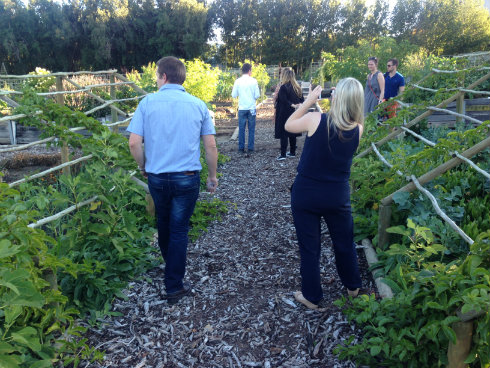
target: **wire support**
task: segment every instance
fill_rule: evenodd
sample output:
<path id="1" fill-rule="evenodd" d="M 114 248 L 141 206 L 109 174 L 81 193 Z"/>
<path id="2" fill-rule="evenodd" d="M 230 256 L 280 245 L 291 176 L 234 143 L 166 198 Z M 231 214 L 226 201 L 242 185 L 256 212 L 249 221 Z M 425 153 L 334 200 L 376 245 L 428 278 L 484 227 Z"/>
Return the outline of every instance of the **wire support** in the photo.
<path id="1" fill-rule="evenodd" d="M 468 120 L 477 124 L 480 125 L 482 124 L 482 121 L 479 120 L 466 115 L 457 113 L 450 110 L 433 107 L 427 107 L 427 109 L 433 111 L 446 113 L 452 115 L 463 118 L 463 119 Z"/>
<path id="2" fill-rule="evenodd" d="M 379 151 L 375 145 L 374 143 L 371 143 L 373 149 L 376 154 L 381 161 L 387 166 L 391 169 L 393 168 L 393 165 L 389 163 Z M 396 170 L 396 172 L 399 176 L 403 177 L 408 180 L 406 176 L 399 170 Z"/>
<path id="3" fill-rule="evenodd" d="M 458 70 L 442 70 L 434 68 L 431 70 L 435 73 L 448 74 L 453 74 L 462 72 L 473 71 L 481 71 L 490 70 L 490 67 L 483 67 L 479 68 L 470 68 Z"/>
<path id="4" fill-rule="evenodd" d="M 20 145 L 13 147 L 2 149 L 0 149 L 0 153 L 8 152 L 19 151 L 26 149 L 33 146 L 45 143 L 50 142 L 57 139 L 56 137 L 50 137 L 45 139 L 33 142 L 26 144 Z M 79 131 L 85 129 L 84 127 L 76 127 L 74 128 L 68 129 L 73 132 Z"/>
<path id="5" fill-rule="evenodd" d="M 456 88 L 446 89 L 448 88 L 435 89 L 424 87 L 421 86 L 417 84 L 411 84 L 411 86 L 419 89 L 431 92 L 460 92 L 471 93 L 479 95 L 486 95 L 490 96 L 490 92 L 484 91 L 479 91 L 470 89 L 460 88 Z M 400 104 L 400 101 L 396 101 L 399 102 Z"/>
<path id="6" fill-rule="evenodd" d="M 91 75 L 109 74 L 113 74 L 117 72 L 116 68 L 111 70 L 103 71 L 90 71 L 68 72 L 61 72 L 39 75 L 32 74 L 24 75 L 2 75 L 1 74 L 0 79 L 21 79 L 40 78 L 44 78 L 60 76 L 69 76 L 86 74 Z"/>
<path id="7" fill-rule="evenodd" d="M 479 167 L 473 162 L 467 158 L 461 155 L 457 152 L 452 152 L 452 155 L 462 160 L 468 164 L 474 169 L 489 179 L 490 179 L 490 174 Z"/>
<path id="8" fill-rule="evenodd" d="M 429 140 L 420 135 L 405 127 L 401 126 L 400 127 L 401 129 L 417 138 L 422 141 L 426 144 L 433 147 L 436 146 L 436 143 Z"/>
<path id="9" fill-rule="evenodd" d="M 472 161 L 469 159 L 459 154 L 458 152 L 454 151 L 455 152 L 450 152 L 451 155 L 460 159 L 468 164 L 477 171 L 481 174 L 490 179 L 490 174 L 479 167 Z M 431 141 L 416 133 L 409 129 L 404 127 L 399 127 L 403 130 L 417 138 L 422 141 L 426 144 L 430 146 L 435 147 L 436 143 Z"/>
<path id="10" fill-rule="evenodd" d="M 437 92 L 440 90 L 428 88 L 420 86 L 416 84 L 411 84 L 411 86 L 412 86 L 419 89 L 432 92 Z"/>
<path id="11" fill-rule="evenodd" d="M 93 158 L 93 154 L 88 155 L 65 163 L 41 172 L 17 181 L 8 184 L 10 188 L 20 184 L 24 182 L 45 176 L 51 173 L 62 169 L 66 167 L 74 165 L 80 162 L 82 162 L 90 159 Z"/>
<path id="12" fill-rule="evenodd" d="M 28 227 L 35 228 L 51 222 L 77 210 L 82 207 L 88 204 L 95 202 L 99 198 L 98 194 L 89 199 L 81 202 L 69 207 L 64 210 L 53 215 L 42 219 L 34 223 L 29 224 Z M 148 191 L 147 185 L 139 179 L 133 178 L 137 171 L 134 171 L 129 174 L 131 180 L 132 178 L 136 183 L 136 184 L 143 186 L 143 189 L 146 185 L 146 191 Z M 111 192 L 117 187 L 113 186 L 109 192 Z"/>
<path id="13" fill-rule="evenodd" d="M 457 226 L 455 222 L 444 213 L 439 206 L 437 201 L 435 197 L 426 189 L 422 186 L 414 175 L 411 175 L 411 179 L 417 188 L 429 198 L 437 214 L 447 222 L 451 228 L 453 228 L 468 244 L 472 245 L 474 242 L 462 229 Z"/>
<path id="14" fill-rule="evenodd" d="M 109 127 L 120 125 L 128 122 L 132 119 L 133 114 L 130 114 L 132 115 L 124 120 L 113 123 L 105 124 L 103 124 L 104 126 Z"/>
<path id="15" fill-rule="evenodd" d="M 112 100 L 108 100 L 103 104 L 88 111 L 83 114 L 88 115 L 89 115 L 97 111 L 107 107 L 115 103 L 120 102 L 135 100 L 141 99 L 142 98 L 146 96 L 137 96 L 135 97 L 122 99 Z"/>
<path id="16" fill-rule="evenodd" d="M 21 95 L 24 93 L 17 91 L 1 90 L 0 91 L 0 95 L 9 95 L 14 94 Z"/>
<path id="17" fill-rule="evenodd" d="M 56 214 L 42 219 L 34 223 L 29 224 L 28 227 L 32 228 L 36 228 L 60 218 L 72 212 L 73 212 L 86 205 L 96 201 L 98 198 L 98 196 L 95 196 L 91 198 L 82 202 L 76 204 Z"/>

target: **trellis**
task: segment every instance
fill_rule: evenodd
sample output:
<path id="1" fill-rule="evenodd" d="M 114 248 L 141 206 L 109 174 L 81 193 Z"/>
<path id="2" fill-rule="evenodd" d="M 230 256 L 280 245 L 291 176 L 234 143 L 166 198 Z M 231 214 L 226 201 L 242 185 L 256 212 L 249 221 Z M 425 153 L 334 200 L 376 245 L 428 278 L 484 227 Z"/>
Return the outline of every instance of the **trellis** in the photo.
<path id="1" fill-rule="evenodd" d="M 449 152 L 454 157 L 422 175 L 418 178 L 411 174 L 407 175 L 397 169 L 396 174 L 408 181 L 409 183 L 381 200 L 379 207 L 378 234 L 378 247 L 386 248 L 389 240 L 387 230 L 391 221 L 392 206 L 395 194 L 402 192 L 411 192 L 417 189 L 429 198 L 436 213 L 470 245 L 474 242 L 439 206 L 436 198 L 423 185 L 462 163 L 466 163 L 480 174 L 490 180 L 490 174 L 476 165 L 470 158 L 490 146 L 490 136 L 462 152 Z M 437 143 L 431 141 L 409 129 L 416 124 L 436 111 L 440 111 L 457 116 L 460 119 L 468 120 L 479 125 L 483 122 L 461 113 L 465 93 L 469 93 L 485 95 L 490 95 L 487 91 L 477 91 L 473 89 L 490 78 L 490 73 L 487 74 L 465 88 L 447 89 L 441 89 L 444 91 L 457 92 L 436 106 L 427 107 L 424 112 L 407 123 L 395 128 L 392 132 L 356 156 L 356 158 L 362 158 L 371 152 L 375 152 L 380 161 L 389 168 L 393 168 L 392 164 L 388 162 L 378 149 L 380 146 L 403 133 L 408 133 L 430 147 L 436 147 Z M 456 346 L 450 343 L 448 351 L 449 367 L 464 365 L 464 361 L 470 350 L 473 325 L 472 320 L 482 315 L 485 311 L 476 312 L 471 311 L 464 314 L 460 312 L 456 313 L 462 321 L 453 323 L 453 328 L 457 336 Z M 431 76 L 438 73 L 458 73 L 468 71 L 468 69 L 456 71 L 432 69 L 422 80 L 412 85 L 412 87 L 431 92 L 437 92 L 442 91 L 419 86 L 421 83 Z M 444 108 L 453 100 L 458 100 L 456 113 Z M 490 70 L 488 67 L 471 70 Z M 398 101 L 403 108 L 408 105 Z M 462 354 L 454 354 L 455 350 Z"/>
<path id="2" fill-rule="evenodd" d="M 388 234 L 386 230 L 390 225 L 393 199 L 395 194 L 402 192 L 413 192 L 416 188 L 429 197 L 437 213 L 468 243 L 472 244 L 473 240 L 448 217 L 439 207 L 435 199 L 422 185 L 434 179 L 447 171 L 463 162 L 467 163 L 479 173 L 489 178 L 490 175 L 480 168 L 469 159 L 473 156 L 490 146 L 490 137 L 483 140 L 461 153 L 455 152 L 451 152 L 453 158 L 426 173 L 418 178 L 412 175 L 406 175 L 397 170 L 397 174 L 407 179 L 409 183 L 395 192 L 382 199 L 379 208 L 378 239 L 378 245 L 382 248 L 388 244 Z M 437 143 L 428 140 L 408 128 L 413 126 L 429 116 L 436 111 L 440 111 L 457 116 L 462 119 L 468 120 L 476 124 L 481 124 L 482 122 L 467 115 L 453 112 L 444 108 L 447 104 L 464 96 L 465 93 L 484 94 L 488 94 L 488 92 L 475 90 L 473 89 L 490 78 L 490 72 L 471 84 L 466 88 L 451 89 L 446 91 L 458 91 L 437 105 L 427 107 L 426 111 L 416 117 L 407 123 L 399 127 L 395 127 L 393 132 L 392 132 L 357 155 L 356 158 L 361 158 L 373 151 L 377 154 L 378 158 L 386 165 L 391 168 L 392 166 L 381 154 L 377 148 L 394 138 L 405 132 L 410 134 L 431 147 L 435 147 Z M 417 83 L 412 84 L 412 88 L 416 88 L 424 90 L 429 90 L 433 92 L 437 92 L 440 90 L 429 89 L 419 85 L 430 76 L 439 73 L 461 73 L 469 70 L 469 69 L 460 70 L 456 71 L 452 70 L 446 70 L 432 69 L 430 73 Z M 471 70 L 490 70 L 488 67 L 484 67 Z"/>
<path id="3" fill-rule="evenodd" d="M 36 93 L 40 96 L 54 96 L 58 104 L 63 105 L 64 95 L 72 93 L 86 93 L 101 104 L 101 105 L 83 113 L 88 116 L 98 110 L 108 107 L 111 109 L 111 123 L 101 123 L 117 132 L 119 126 L 128 122 L 131 120 L 132 114 L 123 111 L 114 105 L 115 103 L 133 100 L 137 100 L 145 96 L 147 92 L 137 86 L 134 82 L 130 81 L 115 70 L 107 70 L 109 71 L 58 73 L 54 73 L 42 75 L 2 75 L 2 78 L 9 78 L 18 80 L 36 78 L 43 78 L 56 77 L 56 91 L 50 92 Z M 62 164 L 41 172 L 10 183 L 8 187 L 13 187 L 27 181 L 43 177 L 53 172 L 62 170 L 64 174 L 69 175 L 71 166 L 93 159 L 93 155 L 84 156 L 73 160 L 69 160 L 68 146 L 64 143 L 61 148 L 61 158 Z M 83 201 L 53 215 L 37 221 L 27 226 L 34 228 L 51 222 L 94 202 L 98 199 L 98 195 Z M 109 75 L 109 83 L 82 86 L 68 78 L 71 76 L 84 74 L 99 75 Z M 43 144 L 57 139 L 57 137 L 49 137 L 44 139 L 26 144 L 18 145 L 14 143 L 6 148 L 0 149 L 0 153 L 6 152 L 21 151 L 33 146 Z M 130 98 L 116 99 L 116 87 L 124 85 L 130 86 L 140 95 Z M 20 105 L 8 96 L 10 95 L 21 95 L 23 92 L 0 90 L 0 98 L 9 105 L 15 108 Z M 24 114 L 17 114 L 0 118 L 0 122 L 9 122 L 15 134 L 15 122 L 20 119 L 28 116 Z M 92 92 L 93 89 L 100 87 L 109 87 L 111 100 L 105 100 L 100 96 Z M 63 80 L 75 86 L 78 89 L 74 91 L 67 90 L 63 90 Z M 128 175 L 148 192 L 146 184 L 138 180 L 134 180 L 135 171 Z M 84 127 L 76 127 L 68 130 L 73 132 L 86 129 Z M 123 115 L 125 119 L 118 121 L 118 115 Z M 43 113 L 40 111 L 33 114 L 34 116 Z M 121 81 L 116 83 L 116 78 Z"/>

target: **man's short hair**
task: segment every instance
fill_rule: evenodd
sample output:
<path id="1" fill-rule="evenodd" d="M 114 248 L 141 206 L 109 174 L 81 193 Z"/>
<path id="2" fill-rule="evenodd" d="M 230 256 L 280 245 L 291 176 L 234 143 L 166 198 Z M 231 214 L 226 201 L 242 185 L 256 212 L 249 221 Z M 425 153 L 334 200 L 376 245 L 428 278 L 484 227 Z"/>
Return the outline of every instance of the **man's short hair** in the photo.
<path id="1" fill-rule="evenodd" d="M 165 73 L 167 81 L 169 83 L 182 85 L 186 78 L 186 72 L 185 65 L 177 58 L 172 56 L 168 56 L 160 59 L 157 63 L 157 73 L 161 79 Z"/>
<path id="2" fill-rule="evenodd" d="M 246 74 L 250 72 L 252 68 L 252 65 L 248 63 L 244 63 L 242 67 L 242 74 Z"/>
<path id="3" fill-rule="evenodd" d="M 398 67 L 399 62 L 398 61 L 396 58 L 391 58 L 393 59 L 389 59 L 388 62 L 390 62 L 396 67 Z"/>

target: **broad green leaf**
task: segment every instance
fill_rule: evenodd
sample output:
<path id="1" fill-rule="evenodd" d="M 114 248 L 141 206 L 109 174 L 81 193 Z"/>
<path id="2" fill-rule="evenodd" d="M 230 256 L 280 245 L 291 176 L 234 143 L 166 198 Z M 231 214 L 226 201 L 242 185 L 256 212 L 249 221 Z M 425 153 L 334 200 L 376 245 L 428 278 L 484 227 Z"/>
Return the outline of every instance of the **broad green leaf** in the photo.
<path id="1" fill-rule="evenodd" d="M 375 345 L 377 346 L 372 346 L 370 349 L 370 354 L 371 356 L 375 356 L 379 354 L 381 351 L 381 346 L 379 345 Z"/>
<path id="2" fill-rule="evenodd" d="M 411 232 L 408 230 L 403 226 L 393 226 L 395 227 L 390 227 L 385 230 L 389 233 L 399 234 L 405 236 L 410 236 Z"/>
<path id="3" fill-rule="evenodd" d="M 393 195 L 393 201 L 397 204 L 401 206 L 405 206 L 408 201 L 410 197 L 410 193 L 408 192 L 402 191 L 404 192 L 398 192 Z"/>
<path id="4" fill-rule="evenodd" d="M 124 251 L 123 247 L 121 247 L 118 240 L 114 238 L 112 238 L 111 241 L 114 246 L 122 256 L 123 253 L 124 255 Z"/>
<path id="5" fill-rule="evenodd" d="M 456 344 L 457 338 L 455 333 L 453 329 L 448 326 L 444 325 L 441 326 L 443 332 L 448 339 L 454 344 Z"/>
<path id="6" fill-rule="evenodd" d="M 399 293 L 402 289 L 401 288 L 396 282 L 390 279 L 384 278 L 382 278 L 381 281 L 387 285 L 392 289 L 395 294 Z"/>
<path id="7" fill-rule="evenodd" d="M 20 314 L 22 313 L 23 309 L 21 306 L 15 305 L 16 306 L 6 307 L 5 310 L 5 322 L 7 325 L 11 325 Z"/>
<path id="8" fill-rule="evenodd" d="M 20 364 L 21 364 L 21 360 L 20 356 L 16 355 L 10 355 L 2 354 L 0 351 L 0 368 L 19 368 Z"/>
<path id="9" fill-rule="evenodd" d="M 16 280 L 15 283 L 16 291 L 10 291 L 6 293 L 0 297 L 0 302 L 10 306 L 18 305 L 19 306 L 27 306 L 41 308 L 45 304 L 45 300 L 41 293 L 37 291 L 33 284 L 29 281 L 20 281 Z M 0 284 L 2 284 L 1 281 L 0 279 Z"/>
<path id="10" fill-rule="evenodd" d="M 16 350 L 13 346 L 8 343 L 4 341 L 0 341 L 0 358 L 2 354 L 7 353 L 7 354 L 16 351 Z"/>
<path id="11" fill-rule="evenodd" d="M 13 255 L 14 255 L 20 251 L 19 247 L 14 245 L 7 239 L 2 239 L 0 242 L 0 259 L 3 258 L 9 257 Z"/>
<path id="12" fill-rule="evenodd" d="M 38 338 L 37 334 L 37 330 L 32 327 L 26 327 L 21 330 L 16 332 L 11 332 L 12 340 L 17 342 L 22 345 L 29 347 L 32 351 L 41 351 L 41 345 Z"/>
<path id="13" fill-rule="evenodd" d="M 428 301 L 427 306 L 433 309 L 443 310 L 447 310 L 445 309 L 447 308 L 441 305 L 436 302 L 435 302 L 431 301 L 433 302 L 429 302 Z"/>
<path id="14" fill-rule="evenodd" d="M 48 368 L 53 366 L 53 364 L 52 360 L 48 359 L 44 359 L 39 361 L 38 361 L 30 365 L 30 368 Z"/>
<path id="15" fill-rule="evenodd" d="M 107 235 L 110 233 L 111 229 L 109 225 L 107 224 L 101 224 L 97 223 L 95 224 L 90 224 L 88 228 L 89 228 L 89 230 L 96 233 L 100 235 Z"/>

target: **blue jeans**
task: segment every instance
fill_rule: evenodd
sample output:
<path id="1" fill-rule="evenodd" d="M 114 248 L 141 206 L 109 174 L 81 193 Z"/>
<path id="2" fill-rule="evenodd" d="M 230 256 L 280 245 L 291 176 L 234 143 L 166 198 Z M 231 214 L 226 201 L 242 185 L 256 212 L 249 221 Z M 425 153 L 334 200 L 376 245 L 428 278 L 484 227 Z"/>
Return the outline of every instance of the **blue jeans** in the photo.
<path id="1" fill-rule="evenodd" d="M 238 146 L 239 150 L 244 150 L 245 144 L 245 128 L 248 120 L 248 150 L 253 152 L 254 148 L 254 144 L 255 128 L 256 121 L 255 108 L 253 115 L 251 110 L 238 110 L 238 121 L 239 129 L 238 142 Z"/>
<path id="2" fill-rule="evenodd" d="M 168 173 L 154 174 L 148 173 L 148 182 L 149 190 L 154 202 L 155 206 L 158 234 L 158 241 L 161 252 L 166 264 L 165 269 L 165 285 L 167 293 L 172 293 L 182 289 L 185 272 L 188 239 L 189 223 L 199 194 L 200 178 L 199 171 L 194 172 L 182 173 Z"/>

